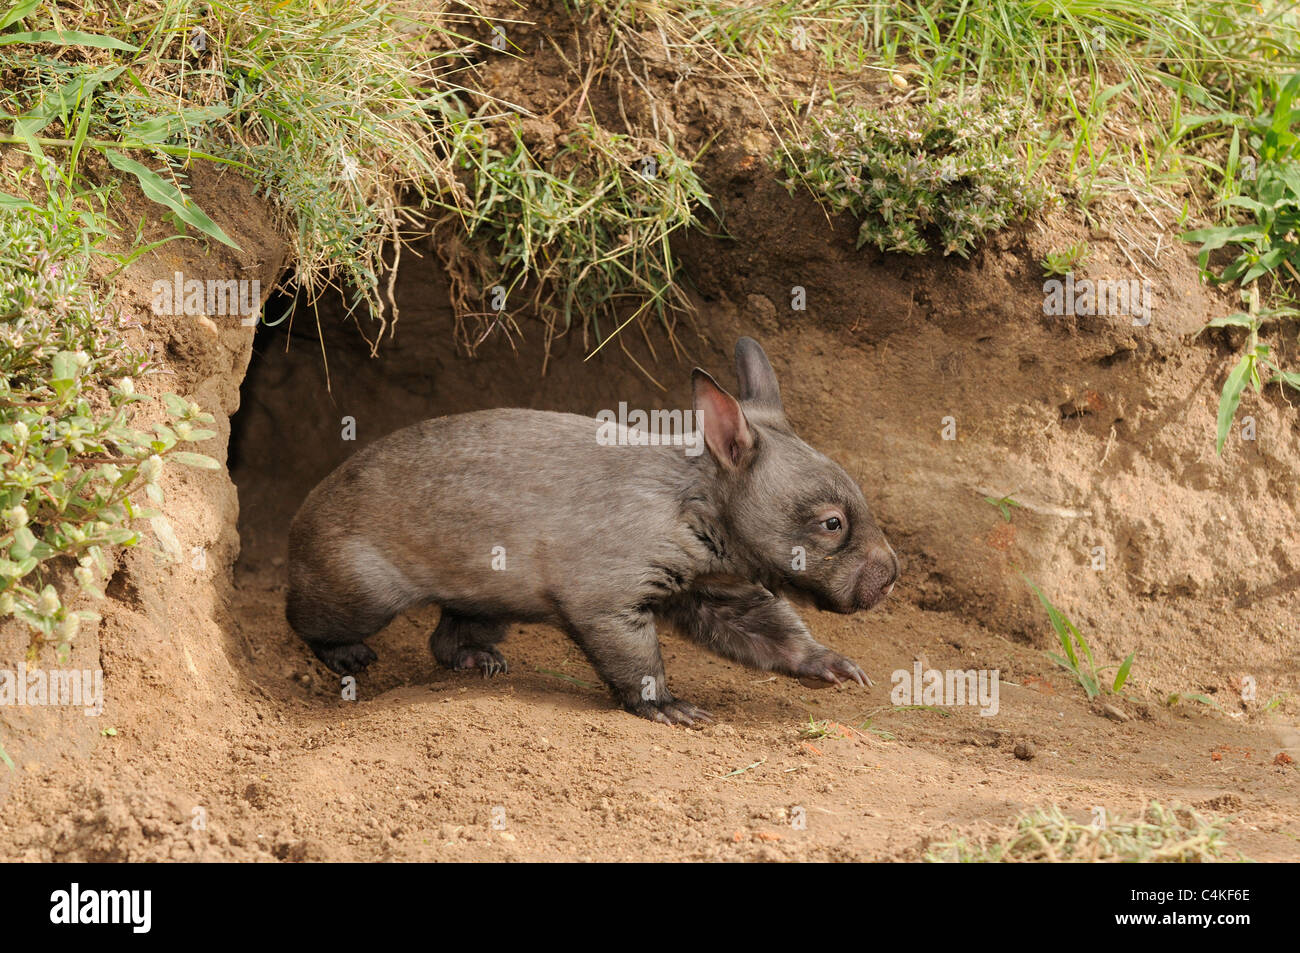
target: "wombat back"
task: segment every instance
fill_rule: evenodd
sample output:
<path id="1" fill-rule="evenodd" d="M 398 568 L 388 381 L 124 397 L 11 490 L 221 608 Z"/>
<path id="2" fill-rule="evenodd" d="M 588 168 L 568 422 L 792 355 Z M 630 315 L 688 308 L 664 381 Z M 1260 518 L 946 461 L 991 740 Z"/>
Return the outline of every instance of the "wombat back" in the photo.
<path id="1" fill-rule="evenodd" d="M 689 463 L 670 447 L 601 446 L 596 439 L 598 420 L 576 415 L 524 410 L 491 410 L 424 421 L 389 435 L 355 453 L 309 493 L 290 526 L 288 620 L 310 645 L 359 642 L 385 626 L 398 612 L 427 601 L 466 612 L 523 619 L 558 619 L 559 603 L 601 597 L 601 583 L 624 574 L 634 577 L 656 556 L 634 540 L 659 540 L 670 558 L 679 497 Z M 609 526 L 644 528 L 635 538 L 607 533 Z M 585 594 L 583 579 L 594 589 Z"/>

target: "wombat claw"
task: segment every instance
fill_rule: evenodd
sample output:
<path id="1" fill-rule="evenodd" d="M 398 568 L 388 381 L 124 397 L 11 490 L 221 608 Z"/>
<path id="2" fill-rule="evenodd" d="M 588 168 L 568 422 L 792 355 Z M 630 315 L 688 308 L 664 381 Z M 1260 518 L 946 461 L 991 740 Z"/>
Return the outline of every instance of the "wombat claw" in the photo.
<path id="1" fill-rule="evenodd" d="M 831 687 L 851 680 L 864 687 L 871 687 L 874 683 L 858 665 L 846 657 L 831 653 L 813 660 L 805 666 L 797 678 L 806 687 L 817 689 Z"/>
<path id="2" fill-rule="evenodd" d="M 657 702 L 645 701 L 627 706 L 627 710 L 641 717 L 667 725 L 682 725 L 686 727 L 703 727 L 703 723 L 714 723 L 714 718 L 710 713 L 684 700 L 673 698 Z"/>
<path id="3" fill-rule="evenodd" d="M 508 674 L 509 669 L 506 659 L 495 648 L 472 648 L 466 647 L 458 650 L 455 663 L 453 669 L 458 671 L 479 668 L 484 679 L 500 674 Z"/>

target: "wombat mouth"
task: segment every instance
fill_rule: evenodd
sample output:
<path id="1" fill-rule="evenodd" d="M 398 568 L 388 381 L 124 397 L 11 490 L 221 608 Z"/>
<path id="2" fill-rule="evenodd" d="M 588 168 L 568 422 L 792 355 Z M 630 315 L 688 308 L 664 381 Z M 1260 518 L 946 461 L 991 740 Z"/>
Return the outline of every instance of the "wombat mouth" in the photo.
<path id="1" fill-rule="evenodd" d="M 837 601 L 820 592 L 798 588 L 792 585 L 768 586 L 769 590 L 799 607 L 804 609 L 813 608 L 824 611 L 847 615 L 871 610 L 883 602 L 892 592 L 897 582 L 891 582 L 866 601 Z"/>
<path id="2" fill-rule="evenodd" d="M 765 587 L 775 595 L 788 601 L 799 608 L 814 608 L 818 607 L 815 596 L 810 592 L 787 585 L 769 586 Z"/>
<path id="3" fill-rule="evenodd" d="M 813 608 L 823 611 L 833 612 L 839 614 L 851 614 L 857 612 L 859 608 L 834 601 L 820 592 L 803 589 L 792 585 L 781 585 L 773 593 L 786 599 L 796 606 L 806 609 Z"/>
<path id="4" fill-rule="evenodd" d="M 785 580 L 778 578 L 770 578 L 760 581 L 737 575 L 721 573 L 703 574 L 695 579 L 695 584 L 727 587 L 738 586 L 743 587 L 752 585 L 756 582 L 774 596 L 786 600 L 797 607 L 848 614 L 858 611 L 856 607 L 847 608 L 818 592 L 801 588 Z"/>

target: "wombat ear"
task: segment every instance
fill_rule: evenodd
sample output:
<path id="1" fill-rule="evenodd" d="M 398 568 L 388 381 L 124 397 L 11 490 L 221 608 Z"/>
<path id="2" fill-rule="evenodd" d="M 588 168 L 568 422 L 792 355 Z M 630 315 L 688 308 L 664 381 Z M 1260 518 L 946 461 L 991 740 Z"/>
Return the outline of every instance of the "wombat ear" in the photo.
<path id="1" fill-rule="evenodd" d="M 756 340 L 748 337 L 741 337 L 736 344 L 735 354 L 741 401 L 784 414 L 779 385 L 766 354 Z"/>
<path id="2" fill-rule="evenodd" d="M 753 434 L 738 402 L 728 393 L 705 371 L 696 367 L 692 374 L 694 412 L 706 444 L 712 456 L 724 469 L 733 470 L 737 468 L 753 445 Z"/>

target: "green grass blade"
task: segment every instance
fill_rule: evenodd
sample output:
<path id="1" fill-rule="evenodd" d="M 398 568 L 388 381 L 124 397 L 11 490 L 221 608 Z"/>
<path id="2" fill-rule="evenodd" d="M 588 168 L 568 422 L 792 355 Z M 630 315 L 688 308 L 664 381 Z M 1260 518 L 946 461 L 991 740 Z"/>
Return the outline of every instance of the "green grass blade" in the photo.
<path id="1" fill-rule="evenodd" d="M 1113 692 L 1118 693 L 1126 682 L 1128 678 L 1136 653 L 1130 653 L 1121 664 L 1115 678 L 1113 685 Z"/>
<path id="2" fill-rule="evenodd" d="M 114 150 L 105 150 L 105 155 L 113 166 L 121 171 L 130 173 L 137 179 L 145 195 L 153 201 L 171 210 L 183 221 L 209 236 L 239 251 L 239 246 L 195 204 L 188 201 L 175 185 L 141 164 Z"/>
<path id="3" fill-rule="evenodd" d="M 0 30 L 3 30 L 25 18 L 39 5 L 40 0 L 24 0 L 8 10 L 0 19 Z"/>
<path id="4" fill-rule="evenodd" d="M 27 200 L 4 192 L 0 192 L 0 208 L 36 210 L 37 206 Z"/>
<path id="5" fill-rule="evenodd" d="M 1245 354 L 1229 375 L 1222 392 L 1218 412 L 1218 424 L 1216 444 L 1216 453 L 1221 455 L 1223 446 L 1232 423 L 1244 388 L 1254 362 L 1254 354 Z"/>
<path id="6" fill-rule="evenodd" d="M 132 52 L 136 52 L 138 47 L 112 37 L 76 31 L 33 31 L 8 34 L 0 37 L 0 46 L 16 44 L 47 43 L 65 46 L 83 46 Z"/>

